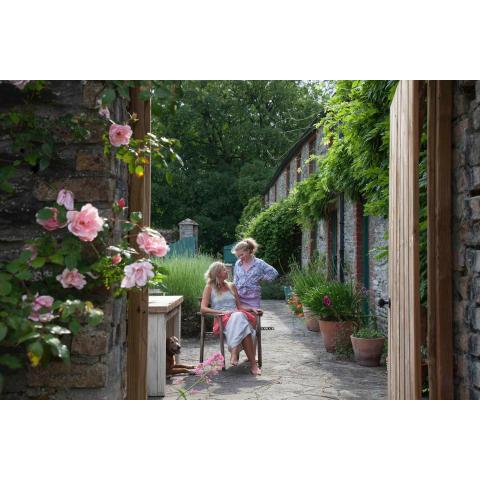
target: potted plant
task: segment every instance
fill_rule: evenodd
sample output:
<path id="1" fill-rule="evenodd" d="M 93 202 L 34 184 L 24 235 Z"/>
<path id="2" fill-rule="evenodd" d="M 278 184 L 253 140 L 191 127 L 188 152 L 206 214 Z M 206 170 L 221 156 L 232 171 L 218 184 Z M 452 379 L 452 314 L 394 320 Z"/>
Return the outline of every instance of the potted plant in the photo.
<path id="1" fill-rule="evenodd" d="M 304 299 L 308 291 L 323 284 L 326 280 L 324 261 L 320 258 L 312 262 L 306 268 L 302 269 L 297 265 L 292 265 L 289 277 L 295 293 L 303 304 L 303 311 L 306 327 L 310 331 L 319 332 L 318 316 L 305 304 Z"/>
<path id="2" fill-rule="evenodd" d="M 304 304 L 309 308 L 319 317 L 318 322 L 326 350 L 332 353 L 336 351 L 337 344 L 342 343 L 348 343 L 348 340 L 356 325 L 360 310 L 363 295 L 359 289 L 351 282 L 325 281 L 322 285 L 311 289 L 305 294 Z"/>
<path id="3" fill-rule="evenodd" d="M 381 357 L 384 349 L 385 339 L 383 333 L 378 330 L 377 325 L 376 318 L 372 316 L 368 316 L 366 317 L 361 317 L 365 319 L 360 328 L 355 331 L 351 336 L 351 340 L 356 362 L 360 365 L 365 366 L 379 366 Z"/>

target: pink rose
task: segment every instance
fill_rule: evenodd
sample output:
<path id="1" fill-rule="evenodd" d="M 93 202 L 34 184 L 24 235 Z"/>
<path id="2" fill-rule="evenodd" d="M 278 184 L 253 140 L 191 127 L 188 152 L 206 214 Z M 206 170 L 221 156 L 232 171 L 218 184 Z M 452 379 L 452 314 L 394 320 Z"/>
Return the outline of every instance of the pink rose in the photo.
<path id="1" fill-rule="evenodd" d="M 168 253 L 169 249 L 164 238 L 161 236 L 152 235 L 146 232 L 142 232 L 137 235 L 137 242 L 140 248 L 146 253 L 153 256 L 158 257 L 163 257 Z"/>
<path id="2" fill-rule="evenodd" d="M 32 307 L 34 311 L 38 311 L 42 308 L 46 308 L 50 309 L 52 307 L 54 300 L 54 298 L 50 296 L 46 295 L 38 296 L 38 292 L 34 297 L 34 301 Z"/>
<path id="3" fill-rule="evenodd" d="M 70 232 L 79 238 L 83 241 L 93 241 L 97 235 L 103 228 L 104 221 L 98 214 L 98 210 L 89 203 L 82 207 L 80 212 L 76 211 L 67 211 L 68 228 Z"/>
<path id="4" fill-rule="evenodd" d="M 81 290 L 86 284 L 85 276 L 79 273 L 77 269 L 70 270 L 67 268 L 65 268 L 61 275 L 57 275 L 56 279 L 62 284 L 63 288 L 69 288 L 74 287 Z"/>
<path id="5" fill-rule="evenodd" d="M 72 192 L 64 189 L 63 189 L 59 191 L 57 198 L 57 204 L 59 205 L 63 205 L 68 210 L 73 210 L 74 208 L 74 196 Z"/>
<path id="6" fill-rule="evenodd" d="M 143 287 L 147 284 L 148 280 L 154 276 L 152 264 L 146 261 L 139 261 L 125 267 L 124 270 L 125 276 L 121 283 L 121 288 L 131 288 L 135 286 L 139 287 Z"/>
<path id="7" fill-rule="evenodd" d="M 9 82 L 21 90 L 23 90 L 25 87 L 30 81 L 31 80 L 12 80 Z"/>
<path id="8" fill-rule="evenodd" d="M 109 137 L 110 141 L 113 146 L 118 147 L 122 145 L 128 145 L 132 134 L 132 130 L 130 126 L 126 125 L 120 125 L 113 123 L 109 130 Z"/>
<path id="9" fill-rule="evenodd" d="M 111 259 L 112 264 L 115 265 L 119 264 L 122 260 L 122 258 L 120 254 L 114 255 Z"/>
<path id="10" fill-rule="evenodd" d="M 126 202 L 124 198 L 120 198 L 117 202 L 117 204 L 120 208 L 124 208 L 126 206 Z"/>
<path id="11" fill-rule="evenodd" d="M 37 223 L 38 223 L 43 226 L 42 227 L 48 231 L 52 231 L 57 229 L 59 228 L 63 228 L 66 224 L 67 223 L 60 224 L 57 217 L 58 213 L 58 209 L 54 207 L 46 207 L 47 209 L 52 211 L 53 212 L 53 216 L 48 219 L 39 219 L 37 213 L 36 219 Z"/>
<path id="12" fill-rule="evenodd" d="M 28 318 L 33 321 L 38 322 L 38 321 L 44 323 L 50 321 L 56 317 L 51 312 L 47 312 L 39 313 L 43 309 L 51 309 L 54 301 L 53 297 L 44 295 L 45 296 L 39 296 L 37 292 L 34 298 L 32 305 L 32 311 Z"/>

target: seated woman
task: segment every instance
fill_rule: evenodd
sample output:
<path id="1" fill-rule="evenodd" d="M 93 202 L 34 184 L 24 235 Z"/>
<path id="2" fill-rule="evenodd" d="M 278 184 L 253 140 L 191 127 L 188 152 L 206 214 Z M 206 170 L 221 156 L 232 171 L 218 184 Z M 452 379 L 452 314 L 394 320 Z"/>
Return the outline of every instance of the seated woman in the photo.
<path id="1" fill-rule="evenodd" d="M 244 349 L 251 366 L 249 371 L 254 375 L 261 375 L 261 371 L 256 362 L 255 357 L 255 317 L 251 313 L 251 308 L 240 303 L 236 287 L 232 284 L 226 281 L 228 277 L 228 272 L 225 266 L 222 262 L 213 262 L 205 274 L 206 284 L 202 297 L 201 308 L 201 314 L 223 314 L 220 318 L 224 327 L 224 333 L 229 351 L 231 352 L 231 364 L 234 366 L 238 365 L 239 354 L 241 349 Z M 219 326 L 216 322 L 213 332 L 219 334 Z"/>

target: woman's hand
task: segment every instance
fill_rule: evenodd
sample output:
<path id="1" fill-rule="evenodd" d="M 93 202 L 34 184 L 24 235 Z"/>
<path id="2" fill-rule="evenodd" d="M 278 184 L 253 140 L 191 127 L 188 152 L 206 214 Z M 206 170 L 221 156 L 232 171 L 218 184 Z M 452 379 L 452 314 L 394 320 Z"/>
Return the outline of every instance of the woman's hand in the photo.
<path id="1" fill-rule="evenodd" d="M 257 314 L 263 314 L 263 311 L 260 309 L 255 308 L 251 307 L 250 310 L 252 313 Z"/>

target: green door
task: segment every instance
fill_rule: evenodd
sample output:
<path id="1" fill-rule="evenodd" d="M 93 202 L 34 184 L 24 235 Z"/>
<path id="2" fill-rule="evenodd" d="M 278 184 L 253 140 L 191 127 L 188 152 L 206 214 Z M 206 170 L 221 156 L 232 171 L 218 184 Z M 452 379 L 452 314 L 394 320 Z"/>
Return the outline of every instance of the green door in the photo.
<path id="1" fill-rule="evenodd" d="M 333 278 L 337 278 L 338 266 L 337 264 L 338 260 L 338 219 L 337 212 L 336 210 L 330 214 L 330 221 L 332 237 L 331 240 L 331 274 Z"/>

